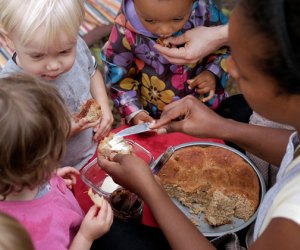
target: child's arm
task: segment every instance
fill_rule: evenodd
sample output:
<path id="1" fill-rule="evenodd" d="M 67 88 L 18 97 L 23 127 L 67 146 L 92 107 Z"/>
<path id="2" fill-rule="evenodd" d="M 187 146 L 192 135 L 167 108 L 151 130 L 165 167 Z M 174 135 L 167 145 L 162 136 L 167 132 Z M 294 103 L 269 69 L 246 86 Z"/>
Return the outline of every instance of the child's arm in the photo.
<path id="1" fill-rule="evenodd" d="M 83 220 L 79 230 L 72 242 L 69 249 L 72 250 L 86 250 L 90 249 L 91 245 L 92 245 L 93 241 L 102 236 L 109 231 L 113 221 L 113 213 L 111 207 L 108 202 L 104 199 L 100 210 L 95 204 L 89 210 Z"/>
<path id="2" fill-rule="evenodd" d="M 142 67 L 142 65 L 137 65 L 137 63 L 143 64 L 140 60 L 136 60 L 134 46 L 136 34 L 128 29 L 117 24 L 115 24 L 108 40 L 101 52 L 101 56 L 103 63 L 105 66 L 105 83 L 110 89 L 110 94 L 116 108 L 122 117 L 125 117 L 127 122 L 128 122 L 137 114 L 143 110 L 143 106 L 140 100 L 140 93 L 139 89 L 141 83 L 135 80 L 139 70 L 137 66 Z"/>
<path id="3" fill-rule="evenodd" d="M 111 109 L 109 105 L 109 102 L 106 89 L 103 78 L 99 70 L 97 69 L 96 68 L 95 74 L 92 76 L 91 81 L 91 93 L 92 97 L 96 100 L 101 107 L 102 113 L 103 114 L 101 119 L 100 122 L 99 126 L 96 126 L 94 130 L 96 132 L 94 138 L 97 141 L 104 137 L 110 132 L 113 121 L 113 117 Z"/>

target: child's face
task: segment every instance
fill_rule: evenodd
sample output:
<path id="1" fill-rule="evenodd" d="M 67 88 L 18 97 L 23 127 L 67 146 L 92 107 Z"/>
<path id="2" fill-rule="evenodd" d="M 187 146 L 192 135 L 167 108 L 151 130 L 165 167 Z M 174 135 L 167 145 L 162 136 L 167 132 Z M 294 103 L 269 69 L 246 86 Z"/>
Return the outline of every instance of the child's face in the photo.
<path id="1" fill-rule="evenodd" d="M 279 90 L 276 84 L 276 80 L 262 71 L 257 64 L 255 59 L 264 53 L 264 46 L 262 45 L 263 41 L 255 29 L 252 28 L 250 23 L 246 21 L 244 11 L 239 5 L 234 10 L 230 18 L 229 29 L 229 43 L 231 50 L 231 56 L 227 61 L 227 68 L 230 75 L 234 78 L 235 82 L 249 104 L 256 112 L 269 119 L 283 123 L 286 123 L 284 116 L 282 115 L 284 107 L 281 105 L 287 101 L 287 96 L 284 94 L 278 95 Z"/>
<path id="2" fill-rule="evenodd" d="M 187 21 L 190 15 L 192 10 L 193 0 L 135 0 L 134 3 L 137 14 L 140 20 L 146 29 L 154 34 L 158 35 L 159 37 L 166 38 L 170 36 L 174 33 L 181 29 Z"/>
<path id="3" fill-rule="evenodd" d="M 37 33 L 27 45 L 24 45 L 19 42 L 18 37 L 13 35 L 12 38 L 13 45 L 17 55 L 17 64 L 26 72 L 31 74 L 42 78 L 48 81 L 54 80 L 63 74 L 69 71 L 73 65 L 75 60 L 76 54 L 76 41 L 70 40 L 68 36 L 61 32 L 57 38 L 54 43 L 49 42 L 48 48 L 42 50 L 42 43 L 41 45 L 42 37 L 41 32 L 37 32 Z"/>

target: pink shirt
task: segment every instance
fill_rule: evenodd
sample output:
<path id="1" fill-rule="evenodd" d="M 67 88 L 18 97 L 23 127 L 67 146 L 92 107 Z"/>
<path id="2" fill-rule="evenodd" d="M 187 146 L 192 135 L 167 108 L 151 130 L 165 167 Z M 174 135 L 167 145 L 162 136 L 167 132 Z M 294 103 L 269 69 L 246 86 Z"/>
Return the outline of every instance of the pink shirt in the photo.
<path id="1" fill-rule="evenodd" d="M 84 214 L 77 201 L 70 190 L 66 186 L 62 178 L 55 175 L 50 181 L 51 190 L 45 195 L 37 199 L 26 201 L 0 201 L 0 210 L 5 212 L 13 216 L 19 220 L 29 232 L 31 236 L 36 249 L 44 250 L 48 249 L 51 250 L 55 249 L 57 250 L 68 249 L 70 244 L 78 230 L 83 219 Z"/>

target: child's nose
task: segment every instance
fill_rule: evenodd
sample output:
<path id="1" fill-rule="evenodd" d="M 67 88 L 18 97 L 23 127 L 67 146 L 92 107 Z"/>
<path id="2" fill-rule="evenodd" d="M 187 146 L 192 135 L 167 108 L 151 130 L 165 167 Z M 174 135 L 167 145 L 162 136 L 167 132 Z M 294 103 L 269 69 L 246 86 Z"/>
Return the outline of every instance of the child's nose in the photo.
<path id="1" fill-rule="evenodd" d="M 58 61 L 54 60 L 50 61 L 49 61 L 46 66 L 47 70 L 49 70 L 53 71 L 59 69 L 60 65 Z"/>
<path id="2" fill-rule="evenodd" d="M 172 27 L 169 25 L 160 25 L 158 35 L 161 37 L 168 37 L 172 35 L 173 31 Z"/>

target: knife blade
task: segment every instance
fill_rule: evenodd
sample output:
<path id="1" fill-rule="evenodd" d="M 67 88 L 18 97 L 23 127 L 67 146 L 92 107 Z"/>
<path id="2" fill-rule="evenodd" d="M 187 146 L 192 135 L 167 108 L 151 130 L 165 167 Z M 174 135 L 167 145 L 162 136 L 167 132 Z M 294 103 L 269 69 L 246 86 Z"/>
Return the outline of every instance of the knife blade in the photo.
<path id="1" fill-rule="evenodd" d="M 158 161 L 159 162 L 153 162 L 155 163 L 151 166 L 151 170 L 153 174 L 158 174 L 158 173 L 161 169 L 174 153 L 175 152 L 175 148 L 173 146 L 169 146 L 171 147 L 168 147 L 166 151 L 164 152 Z"/>
<path id="2" fill-rule="evenodd" d="M 122 137 L 130 135 L 137 134 L 153 130 L 149 128 L 149 126 L 150 122 L 145 122 L 147 123 L 143 123 L 126 128 L 122 130 L 115 134 L 115 136 Z"/>

